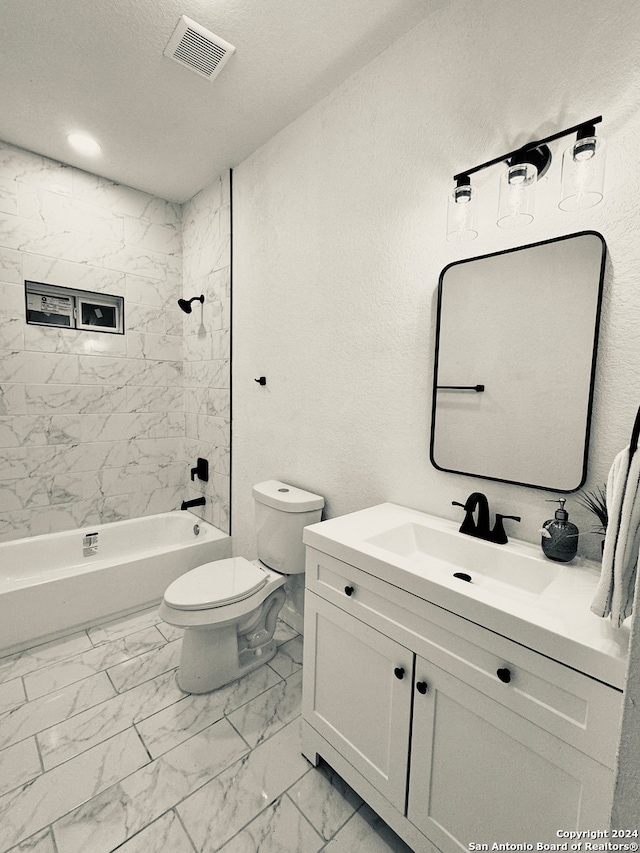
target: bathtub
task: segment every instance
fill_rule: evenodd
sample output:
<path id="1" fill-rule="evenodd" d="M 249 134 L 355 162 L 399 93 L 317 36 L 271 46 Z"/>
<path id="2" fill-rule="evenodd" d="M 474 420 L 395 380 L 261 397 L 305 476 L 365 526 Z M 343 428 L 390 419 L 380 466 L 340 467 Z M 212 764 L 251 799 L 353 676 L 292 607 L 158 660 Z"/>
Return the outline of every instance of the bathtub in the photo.
<path id="1" fill-rule="evenodd" d="M 168 585 L 181 574 L 206 562 L 231 556 L 231 537 L 187 511 L 174 511 L 146 517 L 0 543 L 0 655 L 8 653 L 160 602 Z"/>

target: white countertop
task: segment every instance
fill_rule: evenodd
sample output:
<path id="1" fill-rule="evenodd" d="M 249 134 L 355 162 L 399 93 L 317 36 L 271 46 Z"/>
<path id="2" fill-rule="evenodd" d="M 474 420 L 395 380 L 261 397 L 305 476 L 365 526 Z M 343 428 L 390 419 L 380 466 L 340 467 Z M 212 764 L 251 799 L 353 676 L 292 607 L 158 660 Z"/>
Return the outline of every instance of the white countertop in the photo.
<path id="1" fill-rule="evenodd" d="M 549 562 L 538 547 L 513 539 L 503 546 L 486 542 L 458 533 L 459 524 L 390 503 L 385 503 L 309 526 L 304 530 L 304 543 L 443 608 L 621 690 L 625 686 L 629 637 L 629 618 L 620 629 L 615 629 L 609 619 L 599 618 L 589 610 L 600 575 L 600 565 L 578 558 L 568 564 L 552 563 L 558 575 L 538 594 L 505 587 L 504 592 L 474 583 L 466 583 L 453 577 L 453 571 L 459 570 L 455 563 L 413 555 L 403 556 L 365 541 L 384 531 L 411 522 L 438 530 L 463 540 L 454 544 L 473 549 L 477 547 L 483 560 L 499 560 L 501 564 L 508 554 L 521 561 L 530 561 L 532 572 L 548 570 Z"/>

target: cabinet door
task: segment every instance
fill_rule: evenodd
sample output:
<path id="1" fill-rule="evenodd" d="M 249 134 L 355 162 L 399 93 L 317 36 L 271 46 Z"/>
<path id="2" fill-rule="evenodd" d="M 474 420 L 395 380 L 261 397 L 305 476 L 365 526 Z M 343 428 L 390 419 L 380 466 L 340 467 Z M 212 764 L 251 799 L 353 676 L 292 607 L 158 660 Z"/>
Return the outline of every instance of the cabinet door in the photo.
<path id="1" fill-rule="evenodd" d="M 403 814 L 405 810 L 413 668 L 413 655 L 404 647 L 308 591 L 305 606 L 305 652 L 303 706 L 303 717 Z"/>
<path id="2" fill-rule="evenodd" d="M 468 851 L 472 843 L 504 843 L 558 843 L 557 830 L 607 828 L 611 796 L 612 774 L 607 768 L 475 689 L 417 656 L 408 811 L 408 818 L 444 853 Z"/>

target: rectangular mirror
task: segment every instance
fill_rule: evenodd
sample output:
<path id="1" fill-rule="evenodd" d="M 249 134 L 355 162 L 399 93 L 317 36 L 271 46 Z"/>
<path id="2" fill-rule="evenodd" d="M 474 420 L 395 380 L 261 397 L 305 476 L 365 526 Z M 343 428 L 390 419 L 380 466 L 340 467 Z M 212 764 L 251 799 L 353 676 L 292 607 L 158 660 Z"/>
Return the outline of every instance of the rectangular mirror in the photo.
<path id="1" fill-rule="evenodd" d="M 439 280 L 430 456 L 432 464 L 440 470 L 563 492 L 578 490 L 585 480 L 606 244 L 600 233 L 588 231 L 450 264 L 442 272 Z"/>

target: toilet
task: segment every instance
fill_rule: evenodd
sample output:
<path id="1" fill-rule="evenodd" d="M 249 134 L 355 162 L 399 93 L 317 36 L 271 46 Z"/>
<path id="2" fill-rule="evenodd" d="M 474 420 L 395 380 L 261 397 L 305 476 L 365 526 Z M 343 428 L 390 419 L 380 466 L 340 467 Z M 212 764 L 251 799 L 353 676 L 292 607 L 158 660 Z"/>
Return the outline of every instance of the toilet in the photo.
<path id="1" fill-rule="evenodd" d="M 208 693 L 238 678 L 270 660 L 276 653 L 274 634 L 278 616 L 286 597 L 284 586 L 288 576 L 305 572 L 305 557 L 302 537 L 304 527 L 320 520 L 324 501 L 322 497 L 275 480 L 270 480 L 253 486 L 255 509 L 258 561 L 252 562 L 240 556 L 209 562 L 182 575 L 166 589 L 159 616 L 167 623 L 185 629 L 177 678 L 179 687 L 187 693 Z"/>

